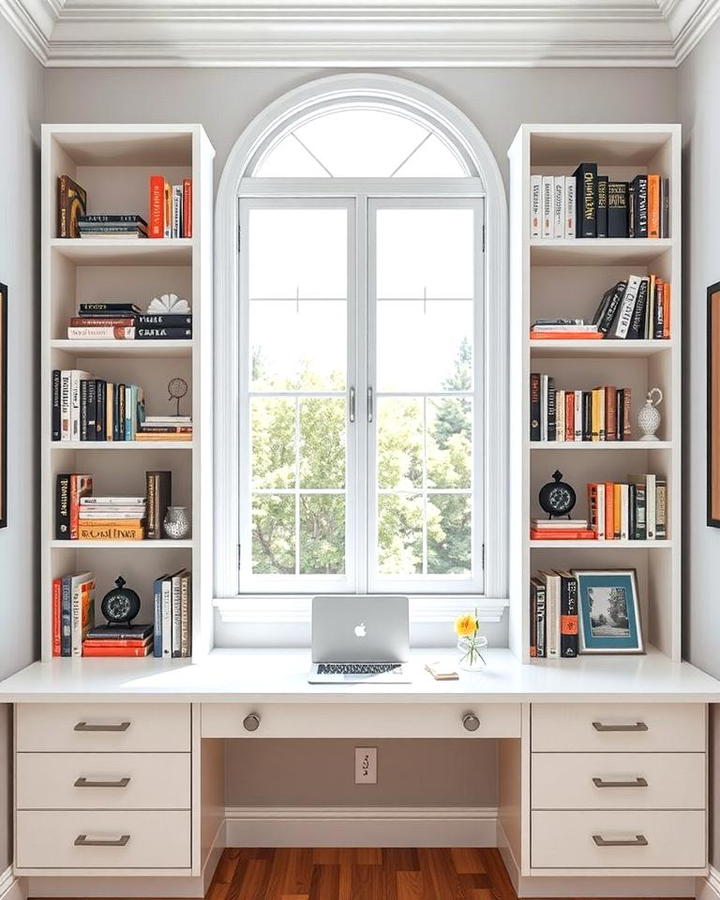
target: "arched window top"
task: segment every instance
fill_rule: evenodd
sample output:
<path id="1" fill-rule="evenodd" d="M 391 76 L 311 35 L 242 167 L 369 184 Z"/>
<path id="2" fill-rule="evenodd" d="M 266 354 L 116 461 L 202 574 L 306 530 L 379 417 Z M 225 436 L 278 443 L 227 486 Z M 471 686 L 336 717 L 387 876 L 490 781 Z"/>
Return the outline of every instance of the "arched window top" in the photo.
<path id="1" fill-rule="evenodd" d="M 253 177 L 310 177 L 343 178 L 353 177 L 392 178 L 413 177 L 456 178 L 471 177 L 472 173 L 463 152 L 441 126 L 416 110 L 406 108 L 396 102 L 369 102 L 367 98 L 358 98 L 355 102 L 349 100 L 325 104 L 297 116 L 267 140 L 257 153 L 249 171 Z"/>

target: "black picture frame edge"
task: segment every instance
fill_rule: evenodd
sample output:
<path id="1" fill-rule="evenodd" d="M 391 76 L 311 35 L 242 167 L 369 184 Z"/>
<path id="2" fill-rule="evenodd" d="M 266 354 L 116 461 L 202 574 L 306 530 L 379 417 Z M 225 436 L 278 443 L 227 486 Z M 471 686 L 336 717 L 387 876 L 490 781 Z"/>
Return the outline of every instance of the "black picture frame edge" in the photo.
<path id="1" fill-rule="evenodd" d="M 2 388 L 0 392 L 0 528 L 5 528 L 8 524 L 7 474 L 8 470 L 7 458 L 8 404 L 8 286 L 0 282 L 0 329 L 2 333 L 0 337 L 0 378 L 2 382 Z"/>
<path id="2" fill-rule="evenodd" d="M 706 385 L 706 416 L 707 450 L 706 470 L 707 490 L 706 526 L 720 529 L 720 518 L 714 518 L 712 514 L 712 477 L 713 455 L 712 414 L 712 387 L 711 380 L 713 345 L 712 336 L 712 296 L 720 292 L 720 282 L 716 282 L 707 288 L 707 309 L 706 328 L 707 334 Z"/>

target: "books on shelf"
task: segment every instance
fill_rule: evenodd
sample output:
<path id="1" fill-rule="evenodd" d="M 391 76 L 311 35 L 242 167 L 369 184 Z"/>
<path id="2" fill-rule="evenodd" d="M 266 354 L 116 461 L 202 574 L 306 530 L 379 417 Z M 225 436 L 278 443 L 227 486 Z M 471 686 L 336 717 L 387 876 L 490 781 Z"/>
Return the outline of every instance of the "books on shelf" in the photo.
<path id="1" fill-rule="evenodd" d="M 165 574 L 156 579 L 153 587 L 154 595 L 155 631 L 153 655 L 158 658 L 184 658 L 192 655 L 192 574 L 186 569 L 181 569 L 172 574 Z"/>
<path id="2" fill-rule="evenodd" d="M 192 238 L 192 179 L 186 177 L 181 184 L 170 185 L 162 175 L 151 175 L 149 181 L 149 219 L 148 238 Z"/>
<path id="3" fill-rule="evenodd" d="M 670 233 L 670 180 L 656 173 L 636 175 L 631 181 L 616 181 L 598 172 L 598 163 L 586 162 L 578 165 L 572 175 L 555 175 L 532 174 L 530 178 L 530 238 L 543 239 L 597 238 L 668 238 Z"/>
<path id="4" fill-rule="evenodd" d="M 605 482 L 587 483 L 589 525 L 600 541 L 622 540 L 629 541 L 635 540 L 650 541 L 667 539 L 667 483 L 665 478 L 652 474 L 628 475 L 627 483 Z"/>
<path id="5" fill-rule="evenodd" d="M 147 238 L 147 222 L 138 214 L 93 214 L 79 216 L 78 221 L 79 236 L 83 238 L 104 239 L 120 239 Z"/>
<path id="6" fill-rule="evenodd" d="M 578 588 L 577 579 L 569 571 L 539 571 L 530 581 L 530 657 L 535 658 L 572 658 L 578 656 Z"/>
<path id="7" fill-rule="evenodd" d="M 90 627 L 94 623 L 95 577 L 92 572 L 83 572 L 54 578 L 52 588 L 52 656 L 82 656 L 82 642 Z"/>
<path id="8" fill-rule="evenodd" d="M 76 540 L 79 536 L 79 517 L 80 503 L 83 498 L 92 494 L 93 490 L 93 475 L 74 473 L 61 473 L 56 476 L 55 513 L 55 539 L 60 540 Z"/>
<path id="9" fill-rule="evenodd" d="M 141 540 L 145 538 L 146 509 L 146 498 L 128 497 L 111 497 L 103 498 L 85 497 L 80 500 L 78 519 L 78 535 L 80 540 Z"/>
<path id="10" fill-rule="evenodd" d="M 146 624 L 126 625 L 107 624 L 90 627 L 83 643 L 82 655 L 88 657 L 146 657 L 152 653 L 154 625 Z"/>
<path id="11" fill-rule="evenodd" d="M 67 330 L 67 338 L 72 340 L 192 340 L 192 314 L 158 313 L 143 313 L 136 304 L 127 302 L 111 302 L 94 304 L 80 304 L 77 315 L 70 318 Z"/>
<path id="12" fill-rule="evenodd" d="M 586 519 L 565 519 L 561 518 L 543 519 L 531 519 L 530 530 L 530 540 L 594 540 L 596 536 L 595 532 L 588 528 L 588 523 Z"/>
<path id="13" fill-rule="evenodd" d="M 531 442 L 582 442 L 629 441 L 632 437 L 631 415 L 632 405 L 632 392 L 630 387 L 599 386 L 589 390 L 573 389 L 556 389 L 555 377 L 539 373 L 531 373 L 529 393 L 530 413 L 530 431 L 529 438 Z"/>
<path id="14" fill-rule="evenodd" d="M 145 416 L 144 409 L 145 404 L 143 388 L 137 385 L 116 384 L 95 377 L 90 373 L 83 370 L 52 370 L 51 427 L 53 441 L 134 441 Z"/>

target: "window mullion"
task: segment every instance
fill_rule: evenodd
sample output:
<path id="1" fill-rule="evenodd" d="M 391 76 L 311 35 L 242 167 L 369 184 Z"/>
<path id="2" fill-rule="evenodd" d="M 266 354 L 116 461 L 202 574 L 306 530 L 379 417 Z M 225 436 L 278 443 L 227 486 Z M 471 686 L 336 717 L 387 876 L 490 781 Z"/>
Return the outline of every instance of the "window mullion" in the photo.
<path id="1" fill-rule="evenodd" d="M 366 403 L 371 367 L 372 342 L 370 333 L 368 301 L 368 200 L 366 194 L 357 194 L 356 202 L 355 258 L 356 262 L 355 285 L 356 294 L 355 315 L 355 374 L 357 390 L 357 411 L 355 427 L 356 449 L 356 467 L 354 475 L 355 493 L 355 515 L 356 589 L 358 593 L 366 593 L 369 589 L 368 577 L 369 561 L 369 509 L 373 499 L 370 481 L 369 428 Z"/>

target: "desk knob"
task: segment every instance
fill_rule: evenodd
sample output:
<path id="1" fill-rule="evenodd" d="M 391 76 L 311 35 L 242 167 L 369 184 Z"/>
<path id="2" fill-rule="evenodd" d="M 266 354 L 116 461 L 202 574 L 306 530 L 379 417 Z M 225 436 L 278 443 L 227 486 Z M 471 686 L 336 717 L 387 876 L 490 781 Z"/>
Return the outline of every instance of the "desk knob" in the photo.
<path id="1" fill-rule="evenodd" d="M 480 726 L 480 721 L 477 715 L 473 713 L 468 713 L 463 716 L 462 721 L 463 726 L 467 731 L 474 732 L 478 730 Z"/>
<path id="2" fill-rule="evenodd" d="M 255 713 L 251 713 L 246 716 L 243 721 L 243 725 L 245 729 L 250 732 L 253 732 L 259 729 L 260 723 L 260 716 Z"/>

